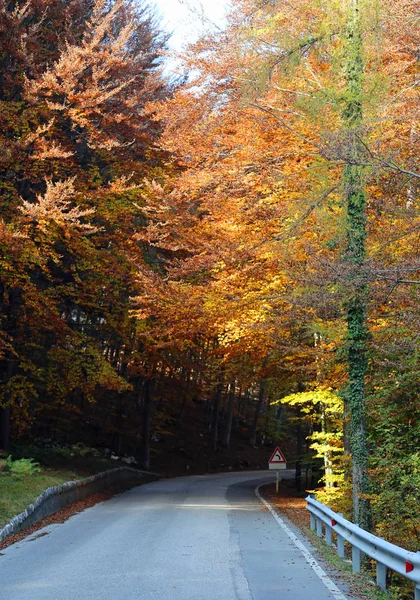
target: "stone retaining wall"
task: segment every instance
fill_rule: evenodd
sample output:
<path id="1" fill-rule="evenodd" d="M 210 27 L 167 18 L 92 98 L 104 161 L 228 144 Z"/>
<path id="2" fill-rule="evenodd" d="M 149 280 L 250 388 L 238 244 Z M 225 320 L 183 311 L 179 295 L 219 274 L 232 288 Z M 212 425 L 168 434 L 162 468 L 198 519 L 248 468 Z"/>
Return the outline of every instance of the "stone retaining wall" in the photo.
<path id="1" fill-rule="evenodd" d="M 114 488 L 118 490 L 125 489 L 133 485 L 155 480 L 159 478 L 158 474 L 142 471 L 128 467 L 120 467 L 97 474 L 81 480 L 67 482 L 60 485 L 47 488 L 26 510 L 12 518 L 10 522 L 0 530 L 0 542 L 8 536 L 24 529 L 46 517 L 90 495 Z"/>

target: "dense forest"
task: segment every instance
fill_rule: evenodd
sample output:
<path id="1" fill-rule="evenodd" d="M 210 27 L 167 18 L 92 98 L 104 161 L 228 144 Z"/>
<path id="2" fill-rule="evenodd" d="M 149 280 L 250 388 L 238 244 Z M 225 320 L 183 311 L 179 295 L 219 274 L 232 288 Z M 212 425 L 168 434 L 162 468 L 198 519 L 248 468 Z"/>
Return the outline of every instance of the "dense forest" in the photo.
<path id="1" fill-rule="evenodd" d="M 202 413 L 205 440 L 214 456 L 229 448 L 232 431 L 253 448 L 267 441 L 284 441 L 299 472 L 318 469 L 322 476 L 305 487 L 318 486 L 318 498 L 353 516 L 360 525 L 414 551 L 419 545 L 420 456 L 419 313 L 420 278 L 419 151 L 419 3 L 406 0 L 299 0 L 295 2 L 234 0 L 226 28 L 210 30 L 185 51 L 177 78 L 163 68 L 168 40 L 147 4 L 124 0 L 0 0 L 0 245 L 0 381 L 0 447 L 8 448 L 46 438 L 62 444 L 81 443 L 135 456 L 144 468 L 153 468 L 154 447 L 177 430 L 192 411 Z"/>

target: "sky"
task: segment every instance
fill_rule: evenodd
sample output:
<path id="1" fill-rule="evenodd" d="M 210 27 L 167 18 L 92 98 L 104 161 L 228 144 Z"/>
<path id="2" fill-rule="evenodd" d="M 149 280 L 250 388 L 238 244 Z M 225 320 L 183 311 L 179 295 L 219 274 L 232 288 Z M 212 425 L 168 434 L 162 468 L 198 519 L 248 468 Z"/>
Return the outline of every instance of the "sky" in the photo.
<path id="1" fill-rule="evenodd" d="M 174 33 L 169 43 L 170 48 L 175 51 L 180 50 L 184 44 L 195 41 L 203 30 L 203 26 L 198 18 L 194 17 L 188 7 L 197 8 L 201 12 L 200 6 L 202 7 L 205 17 L 219 26 L 223 26 L 223 18 L 226 10 L 229 4 L 228 0 L 150 0 L 150 4 L 155 4 L 162 18 L 162 23 L 167 30 Z"/>

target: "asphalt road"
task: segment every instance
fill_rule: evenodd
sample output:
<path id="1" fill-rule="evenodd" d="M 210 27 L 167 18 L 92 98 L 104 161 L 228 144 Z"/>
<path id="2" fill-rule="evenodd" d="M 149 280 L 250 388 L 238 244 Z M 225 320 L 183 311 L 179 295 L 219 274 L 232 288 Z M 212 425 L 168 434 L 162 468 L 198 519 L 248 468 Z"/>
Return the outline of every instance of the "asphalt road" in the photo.
<path id="1" fill-rule="evenodd" d="M 256 486 L 274 479 L 273 471 L 232 473 L 162 480 L 135 488 L 74 516 L 65 523 L 49 526 L 2 551 L 0 558 L 0 600 L 314 600 L 347 599 L 314 562 L 299 546 L 302 539 L 293 527 L 282 524 L 255 495 Z M 292 477 L 292 471 L 284 471 L 283 476 Z"/>

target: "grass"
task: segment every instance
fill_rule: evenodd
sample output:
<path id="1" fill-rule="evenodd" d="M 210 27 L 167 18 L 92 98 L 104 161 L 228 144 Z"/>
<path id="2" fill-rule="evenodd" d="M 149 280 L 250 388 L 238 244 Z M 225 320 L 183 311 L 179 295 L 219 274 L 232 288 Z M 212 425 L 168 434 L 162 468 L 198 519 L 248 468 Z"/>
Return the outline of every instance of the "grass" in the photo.
<path id="1" fill-rule="evenodd" d="M 11 518 L 23 511 L 30 504 L 47 488 L 53 486 L 61 484 L 67 481 L 80 479 L 86 476 L 86 473 L 80 473 L 70 470 L 60 470 L 46 469 L 40 473 L 21 479 L 17 479 L 5 472 L 0 472 L 0 528 L 9 522 Z"/>
<path id="2" fill-rule="evenodd" d="M 7 469 L 0 470 L 0 528 L 9 522 L 11 518 L 25 510 L 46 488 L 58 485 L 68 481 L 82 479 L 91 475 L 119 466 L 112 461 L 101 457 L 81 456 L 55 456 L 50 453 L 41 450 L 45 455 L 37 456 L 35 451 L 36 459 L 41 458 L 40 462 L 44 462 L 39 473 L 35 473 L 21 478 L 13 477 Z M 30 456 L 29 452 L 23 452 L 23 456 Z"/>

